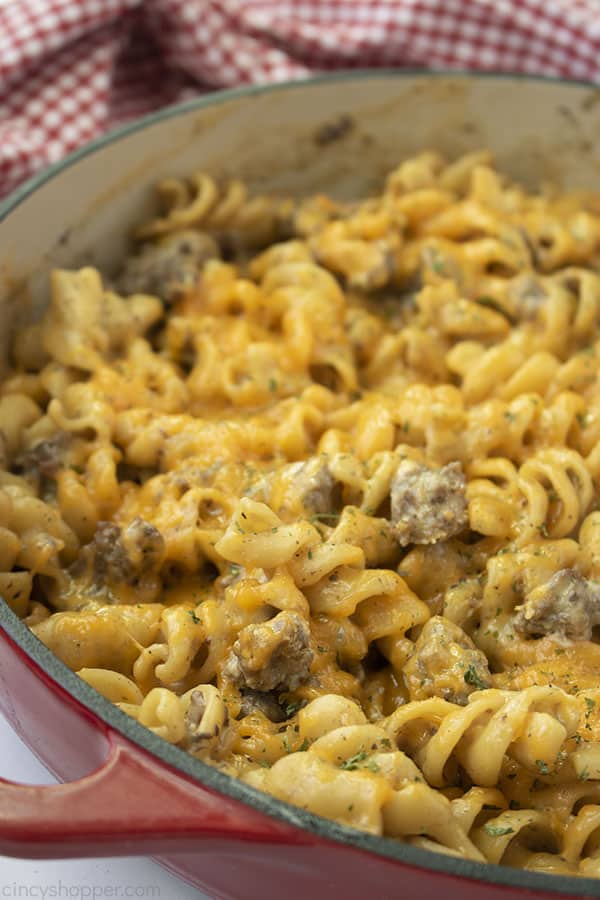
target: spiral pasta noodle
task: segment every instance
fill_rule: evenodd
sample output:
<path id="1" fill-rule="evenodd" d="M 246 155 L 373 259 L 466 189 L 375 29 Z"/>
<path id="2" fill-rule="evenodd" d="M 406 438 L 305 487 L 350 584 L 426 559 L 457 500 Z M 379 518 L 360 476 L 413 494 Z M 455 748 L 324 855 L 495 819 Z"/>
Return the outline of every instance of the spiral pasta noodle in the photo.
<path id="1" fill-rule="evenodd" d="M 600 876 L 600 550 L 600 292 L 598 203 L 584 192 L 529 191 L 499 173 L 485 150 L 452 161 L 427 150 L 390 171 L 377 195 L 346 201 L 323 194 L 299 199 L 252 193 L 239 179 L 224 181 L 202 172 L 160 183 L 156 216 L 139 226 L 121 272 L 111 280 L 92 268 L 51 273 L 51 302 L 43 318 L 15 335 L 11 368 L 0 385 L 0 593 L 33 632 L 88 684 L 161 738 L 261 790 L 340 823 L 440 853 L 543 872 Z"/>

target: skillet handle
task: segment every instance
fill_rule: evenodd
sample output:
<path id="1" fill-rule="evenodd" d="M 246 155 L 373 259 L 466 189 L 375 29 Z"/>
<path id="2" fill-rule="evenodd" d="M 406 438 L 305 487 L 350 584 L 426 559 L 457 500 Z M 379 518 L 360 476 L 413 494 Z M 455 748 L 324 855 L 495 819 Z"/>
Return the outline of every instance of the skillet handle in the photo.
<path id="1" fill-rule="evenodd" d="M 221 838 L 246 841 L 298 843 L 304 842 L 302 833 L 241 803 L 219 794 L 169 768 L 116 734 L 109 736 L 110 752 L 104 763 L 94 772 L 71 783 L 48 786 L 29 786 L 0 779 L 0 854 L 30 858 L 51 858 L 151 854 L 166 852 L 207 849 Z"/>

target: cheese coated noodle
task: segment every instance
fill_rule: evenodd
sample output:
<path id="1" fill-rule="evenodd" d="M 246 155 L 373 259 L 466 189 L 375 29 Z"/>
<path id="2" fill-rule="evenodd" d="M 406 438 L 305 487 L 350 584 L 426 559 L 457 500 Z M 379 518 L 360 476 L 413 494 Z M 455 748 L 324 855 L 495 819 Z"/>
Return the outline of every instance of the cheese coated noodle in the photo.
<path id="1" fill-rule="evenodd" d="M 92 267 L 50 274 L 51 302 L 42 319 L 15 335 L 11 368 L 0 387 L 0 594 L 40 639 L 88 684 L 160 737 L 253 787 L 342 824 L 448 855 L 550 873 L 600 876 L 600 325 L 600 203 L 591 192 L 528 191 L 499 173 L 485 150 L 451 161 L 427 150 L 398 164 L 375 195 L 347 201 L 323 194 L 302 198 L 251 193 L 242 181 L 220 182 L 203 171 L 158 184 L 156 216 L 135 229 L 132 253 L 112 280 Z"/>

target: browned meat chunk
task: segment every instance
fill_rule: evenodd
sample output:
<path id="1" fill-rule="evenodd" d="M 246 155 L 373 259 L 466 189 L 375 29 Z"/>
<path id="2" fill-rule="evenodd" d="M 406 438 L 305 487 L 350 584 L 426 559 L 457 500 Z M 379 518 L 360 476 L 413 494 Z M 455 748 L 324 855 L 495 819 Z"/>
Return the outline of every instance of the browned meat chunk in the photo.
<path id="1" fill-rule="evenodd" d="M 100 521 L 97 526 L 96 533 L 90 546 L 93 556 L 93 564 L 94 580 L 99 586 L 111 581 L 116 582 L 128 581 L 134 576 L 133 567 L 126 553 L 121 540 L 121 528 L 113 523 Z"/>
<path id="2" fill-rule="evenodd" d="M 526 636 L 537 637 L 548 635 L 578 641 L 591 639 L 593 626 L 600 623 L 600 584 L 586 579 L 573 569 L 563 569 L 554 574 L 549 581 L 529 593 L 524 604 L 518 611 L 514 619 L 514 626 L 517 631 Z"/>
<path id="3" fill-rule="evenodd" d="M 175 301 L 196 284 L 201 267 L 208 259 L 220 257 L 218 245 L 214 239 L 206 234 L 194 231 L 182 231 L 169 236 L 158 243 L 144 246 L 140 253 L 128 259 L 117 281 L 117 290 L 124 295 L 139 293 L 151 294 L 158 297 L 168 304 Z"/>
<path id="4" fill-rule="evenodd" d="M 144 576 L 157 571 L 164 557 L 164 541 L 159 531 L 153 525 L 138 517 L 123 530 L 112 522 L 99 522 L 93 541 L 83 549 L 79 560 L 72 568 L 72 573 L 78 577 L 90 566 L 94 583 L 99 587 L 111 583 L 131 583 Z"/>
<path id="5" fill-rule="evenodd" d="M 460 627 L 442 616 L 434 616 L 424 626 L 415 646 L 415 652 L 403 668 L 404 675 L 411 700 L 421 700 L 436 696 L 457 704 L 466 705 L 469 695 L 475 690 L 491 687 L 491 678 L 486 657 Z"/>
<path id="6" fill-rule="evenodd" d="M 545 288 L 534 276 L 527 274 L 518 277 L 513 280 L 509 292 L 509 296 L 514 302 L 514 314 L 517 319 L 526 320 L 530 320 L 535 318 L 540 308 L 546 301 L 548 296 Z"/>
<path id="7" fill-rule="evenodd" d="M 327 465 L 317 458 L 300 465 L 296 474 L 294 480 L 302 499 L 302 503 L 305 508 L 314 514 L 322 514 L 331 513 L 334 500 L 333 496 L 336 483 Z"/>
<path id="8" fill-rule="evenodd" d="M 468 524 L 465 477 L 459 462 L 452 462 L 439 469 L 433 469 L 411 460 L 404 460 L 400 464 L 394 476 L 391 487 L 391 516 L 396 538 L 402 547 L 411 543 L 424 544 L 433 544 L 449 538 L 463 530 Z"/>
<path id="9" fill-rule="evenodd" d="M 258 711 L 262 713 L 271 721 L 275 723 L 279 723 L 286 720 L 286 716 L 274 693 L 249 690 L 242 691 L 242 701 L 240 711 L 240 718 L 249 715 Z"/>
<path id="10" fill-rule="evenodd" d="M 295 520 L 302 517 L 323 517 L 326 521 L 335 519 L 342 504 L 341 484 L 337 482 L 329 468 L 325 456 L 314 456 L 305 461 L 291 463 L 283 468 L 265 487 L 270 492 L 264 495 L 273 509 L 287 518 Z"/>
<path id="11" fill-rule="evenodd" d="M 310 647 L 310 633 L 308 625 L 297 612 L 283 611 L 264 623 L 249 625 L 241 630 L 224 667 L 223 674 L 241 687 L 264 692 L 273 690 L 288 691 L 296 689 L 308 676 L 313 657 Z"/>
<path id="12" fill-rule="evenodd" d="M 52 478 L 64 464 L 65 451 L 70 440 L 69 432 L 60 431 L 50 437 L 40 441 L 30 448 L 22 453 L 15 462 L 27 473 L 47 478 Z"/>
<path id="13" fill-rule="evenodd" d="M 163 562 L 165 549 L 163 537 L 156 527 L 140 517 L 136 517 L 122 532 L 121 541 L 126 554 L 134 570 L 138 573 L 156 572 Z"/>

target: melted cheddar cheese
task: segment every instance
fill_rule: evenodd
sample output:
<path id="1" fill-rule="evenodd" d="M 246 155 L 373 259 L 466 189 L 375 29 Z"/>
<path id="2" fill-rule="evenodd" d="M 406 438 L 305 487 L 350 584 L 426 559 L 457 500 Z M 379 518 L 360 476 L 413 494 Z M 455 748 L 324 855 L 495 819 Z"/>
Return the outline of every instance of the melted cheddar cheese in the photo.
<path id="1" fill-rule="evenodd" d="M 590 193 L 529 192 L 497 173 L 487 152 L 449 161 L 427 151 L 392 170 L 377 196 L 346 203 L 323 195 L 301 199 L 251 195 L 238 180 L 222 186 L 203 173 L 159 185 L 160 214 L 136 231 L 137 248 L 115 282 L 91 268 L 51 273 L 51 303 L 43 318 L 16 335 L 13 363 L 0 391 L 0 593 L 39 638 L 85 681 L 161 737 L 257 788 L 346 825 L 449 854 L 548 872 L 600 875 L 600 405 L 600 202 Z"/>

